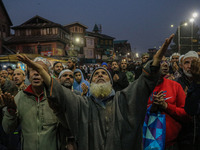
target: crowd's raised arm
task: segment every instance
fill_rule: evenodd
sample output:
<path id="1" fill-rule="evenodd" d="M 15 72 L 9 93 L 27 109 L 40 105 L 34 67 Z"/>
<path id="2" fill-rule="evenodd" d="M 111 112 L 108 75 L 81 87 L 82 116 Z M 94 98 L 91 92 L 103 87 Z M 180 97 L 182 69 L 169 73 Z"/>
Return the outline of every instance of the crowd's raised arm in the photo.
<path id="1" fill-rule="evenodd" d="M 123 60 L 110 62 L 103 62 L 98 65 L 92 65 L 84 64 L 78 67 L 76 58 L 69 58 L 67 64 L 67 68 L 63 66 L 62 62 L 56 61 L 52 66 L 48 59 L 39 57 L 32 60 L 25 55 L 18 54 L 17 59 L 27 65 L 27 70 L 9 67 L 5 70 L 0 70 L 0 93 L 1 121 L 0 148 L 14 149 L 37 150 L 41 149 L 56 150 L 126 150 L 159 149 L 174 150 L 199 149 L 200 137 L 200 116 L 200 99 L 200 59 L 198 53 L 194 51 L 190 51 L 182 55 L 175 53 L 168 58 L 165 54 L 174 36 L 172 35 L 166 39 L 162 46 L 151 59 L 148 53 L 144 53 L 141 59 L 141 63 Z M 162 126 L 155 125 L 150 119 L 152 116 L 157 117 L 163 114 L 163 119 Z M 162 132 L 162 136 L 158 132 L 154 134 L 151 128 L 152 126 Z"/>

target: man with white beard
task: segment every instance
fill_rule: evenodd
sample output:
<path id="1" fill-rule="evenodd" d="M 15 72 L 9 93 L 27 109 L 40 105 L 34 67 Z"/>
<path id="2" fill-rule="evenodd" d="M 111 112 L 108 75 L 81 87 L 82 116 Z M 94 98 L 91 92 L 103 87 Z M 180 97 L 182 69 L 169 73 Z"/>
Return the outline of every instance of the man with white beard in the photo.
<path id="1" fill-rule="evenodd" d="M 69 120 L 69 125 L 78 145 L 78 150 L 134 150 L 132 149 L 142 150 L 142 130 L 147 104 L 148 98 L 154 89 L 159 78 L 159 68 L 160 62 L 170 43 L 174 35 L 171 35 L 165 42 L 155 56 L 153 60 L 149 62 L 144 66 L 142 74 L 137 81 L 131 83 L 128 87 L 121 91 L 114 93 L 113 88 L 108 88 L 106 93 L 104 89 L 107 84 L 112 85 L 112 79 L 107 69 L 101 67 L 94 70 L 91 76 L 90 82 L 92 85 L 92 93 L 90 97 L 80 96 L 76 95 L 70 90 L 60 85 L 56 80 L 51 78 L 43 69 L 43 68 L 26 57 L 18 54 L 18 60 L 19 60 L 36 69 L 45 80 L 47 96 L 49 101 L 52 101 L 57 104 L 64 113 L 65 117 Z M 98 92 L 94 91 L 95 86 L 97 86 Z"/>
<path id="2" fill-rule="evenodd" d="M 186 94 L 187 92 L 187 90 L 190 85 L 192 81 L 191 67 L 191 63 L 193 59 L 198 58 L 198 56 L 197 52 L 193 51 L 190 51 L 184 55 L 182 62 L 182 67 L 183 71 L 182 76 L 174 80 L 181 84 L 181 85 L 184 90 Z"/>
<path id="3" fill-rule="evenodd" d="M 181 84 L 182 87 L 186 94 L 187 94 L 187 91 L 191 84 L 193 79 L 192 77 L 191 68 L 192 60 L 199 58 L 197 52 L 193 51 L 188 51 L 184 56 L 182 62 L 182 67 L 183 71 L 182 76 L 176 79 L 177 82 Z M 182 123 L 182 129 L 179 135 L 179 146 L 181 150 L 183 149 L 183 150 L 188 148 L 187 146 L 193 143 L 193 139 L 194 135 L 193 136 L 194 131 L 194 127 L 193 120 L 195 123 L 195 119 L 194 118 L 190 121 Z"/>

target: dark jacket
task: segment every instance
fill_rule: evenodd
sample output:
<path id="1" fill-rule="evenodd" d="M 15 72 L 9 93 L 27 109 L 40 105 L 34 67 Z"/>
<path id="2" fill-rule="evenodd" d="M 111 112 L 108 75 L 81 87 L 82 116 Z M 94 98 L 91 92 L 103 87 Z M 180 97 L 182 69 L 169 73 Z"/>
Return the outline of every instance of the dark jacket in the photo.
<path id="1" fill-rule="evenodd" d="M 193 139 L 192 143 L 196 144 L 195 145 L 200 143 L 200 84 L 198 84 L 192 83 L 188 90 L 187 96 L 186 99 L 185 106 L 184 108 L 186 112 L 192 116 L 193 116 L 194 124 L 194 131 L 191 133 L 194 133 L 193 138 L 191 139 Z"/>
<path id="2" fill-rule="evenodd" d="M 132 83 L 125 89 L 116 93 L 114 97 L 109 98 L 104 102 L 106 107 L 104 107 L 90 97 L 82 97 L 75 94 L 70 90 L 62 86 L 54 79 L 52 79 L 51 86 L 47 88 L 47 95 L 49 100 L 53 101 L 59 105 L 61 110 L 65 112 L 65 116 L 69 121 L 69 125 L 72 132 L 75 137 L 78 144 L 78 150 L 142 150 L 142 129 L 146 112 L 147 103 L 149 95 L 150 95 L 155 87 L 159 77 L 159 74 L 155 74 L 151 72 L 149 63 L 145 68 L 146 70 L 141 76 L 138 80 Z"/>
<path id="3" fill-rule="evenodd" d="M 176 81 L 181 84 L 181 85 L 183 89 L 184 90 L 185 90 L 187 86 L 188 89 L 191 83 L 191 80 L 183 73 L 180 75 L 182 76 L 174 80 Z"/>
<path id="4" fill-rule="evenodd" d="M 120 91 L 127 87 L 129 84 L 126 74 L 126 72 L 116 71 L 115 72 L 113 71 L 109 72 L 111 73 L 112 79 L 116 73 L 119 77 L 119 80 L 116 82 L 115 83 L 113 79 L 113 90 L 114 88 L 115 92 Z"/>

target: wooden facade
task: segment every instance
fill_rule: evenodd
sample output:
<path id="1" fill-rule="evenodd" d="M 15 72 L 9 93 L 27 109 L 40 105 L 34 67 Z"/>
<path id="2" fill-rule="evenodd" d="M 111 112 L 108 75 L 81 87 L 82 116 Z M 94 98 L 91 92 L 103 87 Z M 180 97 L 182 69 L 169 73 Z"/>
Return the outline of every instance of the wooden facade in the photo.
<path id="1" fill-rule="evenodd" d="M 69 32 L 61 25 L 50 21 L 39 16 L 35 16 L 24 23 L 18 26 L 11 28 L 15 31 L 15 35 L 13 37 L 6 41 L 6 45 L 11 49 L 15 50 L 16 52 L 34 54 L 40 54 L 44 56 L 65 56 L 66 46 L 67 45 L 69 44 L 70 36 Z"/>
<path id="2" fill-rule="evenodd" d="M 12 26 L 12 23 L 5 7 L 2 1 L 3 0 L 0 0 L 0 55 L 3 54 L 3 43 L 5 38 L 9 36 L 10 36 L 10 26 Z"/>

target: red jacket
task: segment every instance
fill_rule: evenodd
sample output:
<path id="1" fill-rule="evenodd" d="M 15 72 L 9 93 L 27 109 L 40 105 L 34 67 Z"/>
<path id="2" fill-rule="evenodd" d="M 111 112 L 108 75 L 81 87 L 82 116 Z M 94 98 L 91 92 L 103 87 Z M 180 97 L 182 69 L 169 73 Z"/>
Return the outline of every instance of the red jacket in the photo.
<path id="1" fill-rule="evenodd" d="M 164 111 L 160 113 L 162 113 L 166 115 L 166 137 L 165 146 L 167 147 L 174 144 L 175 143 L 182 126 L 181 126 L 180 122 L 185 120 L 185 122 L 188 115 L 187 115 L 184 109 L 185 101 L 186 96 L 184 91 L 180 84 L 174 81 L 164 78 L 163 77 L 163 82 L 155 87 L 154 92 L 149 96 L 148 107 L 150 103 L 151 105 L 153 101 L 153 93 L 155 94 L 156 94 L 162 90 L 164 95 L 164 98 L 168 105 L 167 109 Z"/>

